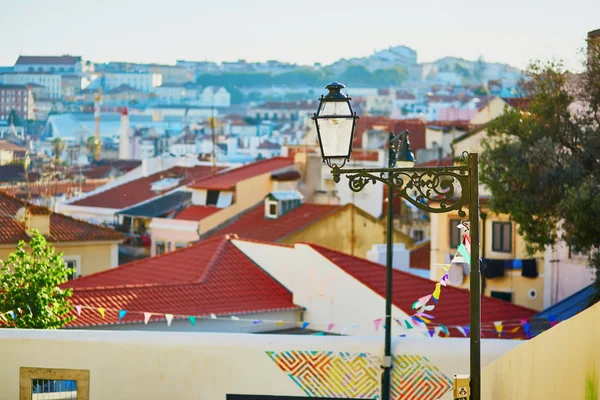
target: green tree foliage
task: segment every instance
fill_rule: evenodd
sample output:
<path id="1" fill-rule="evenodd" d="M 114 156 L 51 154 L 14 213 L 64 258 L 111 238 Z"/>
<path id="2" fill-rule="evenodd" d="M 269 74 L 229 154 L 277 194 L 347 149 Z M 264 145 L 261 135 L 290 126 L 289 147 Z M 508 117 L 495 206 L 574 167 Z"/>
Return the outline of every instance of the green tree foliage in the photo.
<path id="1" fill-rule="evenodd" d="M 58 286 L 67 281 L 69 275 L 73 273 L 72 269 L 66 267 L 61 253 L 56 253 L 54 247 L 36 230 L 32 230 L 32 236 L 28 245 L 23 241 L 19 242 L 15 251 L 9 255 L 8 260 L 3 262 L 0 272 L 0 313 L 14 312 L 15 318 L 8 317 L 8 326 L 13 328 L 54 329 L 63 327 L 74 318 L 70 313 L 73 307 L 68 299 L 72 293 L 71 289 L 62 289 Z"/>
<path id="2" fill-rule="evenodd" d="M 60 159 L 61 155 L 65 148 L 65 143 L 61 138 L 57 137 L 52 140 L 51 145 L 52 150 L 54 154 L 55 160 L 57 161 Z"/>
<path id="3" fill-rule="evenodd" d="M 96 151 L 100 145 L 100 143 L 93 134 L 86 139 L 86 143 L 85 146 L 88 151 L 92 157 L 95 157 Z"/>
<path id="4" fill-rule="evenodd" d="M 600 283 L 600 187 L 600 84 L 600 49 L 590 43 L 590 55 L 586 64 L 586 72 L 579 76 L 574 76 L 565 72 L 559 63 L 536 63 L 530 66 L 527 79 L 521 84 L 521 90 L 532 100 L 527 111 L 507 108 L 504 114 L 488 125 L 489 139 L 483 144 L 484 150 L 482 157 L 482 181 L 492 192 L 491 207 L 496 212 L 508 214 L 519 226 L 519 232 L 525 237 L 529 252 L 540 251 L 562 239 L 576 252 L 588 254 L 590 266 L 596 269 L 596 282 Z"/>
<path id="5" fill-rule="evenodd" d="M 9 125 L 20 126 L 22 125 L 22 123 L 19 117 L 15 111 L 14 109 L 10 111 L 8 118 L 8 123 Z"/>
<path id="6" fill-rule="evenodd" d="M 204 74 L 198 77 L 197 83 L 204 86 L 223 86 L 230 90 L 240 87 L 261 87 L 277 85 L 294 86 L 323 86 L 335 79 L 350 85 L 364 85 L 384 87 L 392 85 L 399 85 L 407 78 L 407 71 L 403 68 L 399 67 L 377 70 L 371 73 L 367 68 L 359 65 L 351 65 L 339 76 L 325 69 L 316 70 L 305 68 L 282 73 L 277 75 L 268 73 L 234 73 Z"/>

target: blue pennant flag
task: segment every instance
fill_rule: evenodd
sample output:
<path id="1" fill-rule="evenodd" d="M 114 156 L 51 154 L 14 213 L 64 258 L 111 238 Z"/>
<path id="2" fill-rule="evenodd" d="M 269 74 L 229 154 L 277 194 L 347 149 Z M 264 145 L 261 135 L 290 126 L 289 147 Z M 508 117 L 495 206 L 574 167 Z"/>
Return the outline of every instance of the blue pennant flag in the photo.
<path id="1" fill-rule="evenodd" d="M 125 310 L 120 310 L 119 313 L 119 320 L 122 320 L 127 313 L 127 311 Z"/>

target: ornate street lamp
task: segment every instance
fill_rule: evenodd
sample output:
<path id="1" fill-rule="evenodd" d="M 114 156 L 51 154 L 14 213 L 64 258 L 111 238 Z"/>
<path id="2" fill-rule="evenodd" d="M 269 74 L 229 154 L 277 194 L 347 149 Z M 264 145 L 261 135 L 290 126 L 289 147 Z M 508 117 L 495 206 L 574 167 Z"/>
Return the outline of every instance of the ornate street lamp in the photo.
<path id="1" fill-rule="evenodd" d="M 332 82 L 325 87 L 330 91 L 327 95 L 321 96 L 318 110 L 311 119 L 315 120 L 318 138 L 323 160 L 331 167 L 336 166 L 343 167 L 350 158 L 355 127 L 355 122 L 358 118 L 357 114 L 353 111 L 350 102 L 351 98 L 345 94 L 340 93 L 346 87 L 338 82 Z"/>
<path id="2" fill-rule="evenodd" d="M 345 86 L 337 81 L 326 86 L 330 93 L 321 97 L 318 110 L 314 117 L 323 160 L 331 168 L 334 181 L 339 184 L 341 175 L 348 177 L 350 190 L 358 193 L 368 184 L 383 183 L 388 189 L 386 277 L 385 341 L 382 381 L 382 400 L 390 400 L 392 358 L 391 354 L 392 274 L 392 266 L 393 196 L 399 196 L 412 204 L 418 209 L 432 213 L 445 213 L 456 211 L 461 218 L 466 218 L 466 212 L 462 209 L 468 206 L 471 242 L 470 295 L 470 390 L 471 400 L 480 400 L 480 336 L 481 298 L 479 256 L 479 207 L 478 154 L 463 153 L 462 157 L 463 165 L 450 167 L 414 168 L 415 157 L 411 150 L 407 130 L 397 135 L 390 133 L 388 140 L 388 168 L 342 168 L 350 158 L 356 120 L 358 116 L 351 110 L 350 97 L 340 92 Z"/>

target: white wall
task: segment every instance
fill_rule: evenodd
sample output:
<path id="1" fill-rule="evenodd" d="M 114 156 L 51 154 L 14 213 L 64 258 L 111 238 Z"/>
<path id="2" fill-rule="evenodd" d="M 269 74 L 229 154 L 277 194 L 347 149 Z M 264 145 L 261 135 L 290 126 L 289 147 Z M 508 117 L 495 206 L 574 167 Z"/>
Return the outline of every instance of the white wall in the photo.
<path id="1" fill-rule="evenodd" d="M 335 324 L 331 332 L 352 335 L 383 335 L 383 325 L 376 331 L 373 321 L 379 318 L 384 318 L 385 298 L 376 293 L 354 278 L 309 246 L 304 244 L 297 244 L 293 247 L 249 242 L 235 239 L 233 243 L 250 258 L 268 273 L 293 293 L 294 304 L 307 308 L 303 320 L 310 321 L 312 329 L 327 331 L 329 324 Z M 393 335 L 422 336 L 425 331 L 417 327 L 410 330 L 401 327 L 394 321 L 393 326 Z M 405 319 L 409 316 L 394 305 L 392 314 L 394 318 Z"/>
<path id="2" fill-rule="evenodd" d="M 16 84 L 25 85 L 29 83 L 33 83 L 41 85 L 47 88 L 49 93 L 50 98 L 57 99 L 62 97 L 62 75 L 54 74 L 21 73 L 23 74 L 5 74 L 3 80 L 4 84 Z"/>
<path id="3" fill-rule="evenodd" d="M 267 352 L 304 351 L 322 352 L 323 356 L 335 358 L 342 363 L 335 369 L 348 368 L 358 375 L 348 383 L 353 387 L 361 388 L 364 381 L 379 394 L 383 340 L 371 337 L 324 337 L 312 336 L 156 332 L 126 332 L 55 330 L 24 330 L 0 329 L 0 352 L 2 359 L 0 366 L 0 399 L 19 399 L 19 367 L 81 369 L 90 370 L 90 399 L 114 399 L 142 400 L 155 399 L 197 399 L 226 400 L 226 394 L 248 394 L 306 396 L 300 386 L 270 358 Z M 432 371 L 436 368 L 450 380 L 454 374 L 468 374 L 469 356 L 469 341 L 465 339 L 408 339 L 393 338 L 392 348 L 395 355 L 417 355 L 427 358 L 431 366 L 425 370 Z M 482 366 L 486 366 L 517 345 L 519 341 L 483 339 L 482 344 Z M 329 372 L 330 379 L 324 380 L 323 384 L 335 386 L 335 377 Z M 369 360 L 368 364 L 348 365 L 354 359 Z M 357 389 L 356 398 L 366 394 Z M 420 396 L 420 400 L 430 400 Z"/>

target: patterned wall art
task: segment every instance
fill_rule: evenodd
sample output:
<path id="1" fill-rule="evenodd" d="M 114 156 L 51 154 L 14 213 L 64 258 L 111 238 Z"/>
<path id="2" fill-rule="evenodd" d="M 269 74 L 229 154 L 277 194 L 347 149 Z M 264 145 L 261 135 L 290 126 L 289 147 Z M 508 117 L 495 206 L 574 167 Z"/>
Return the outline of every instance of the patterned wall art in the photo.
<path id="1" fill-rule="evenodd" d="M 380 399 L 381 361 L 378 357 L 368 353 L 357 353 L 322 351 L 293 351 L 266 352 L 281 370 L 287 374 L 303 391 L 309 397 Z M 400 355 L 394 357 L 394 367 L 392 375 L 392 398 L 397 399 L 426 400 L 438 398 L 452 387 L 452 381 L 424 357 L 417 355 Z"/>

